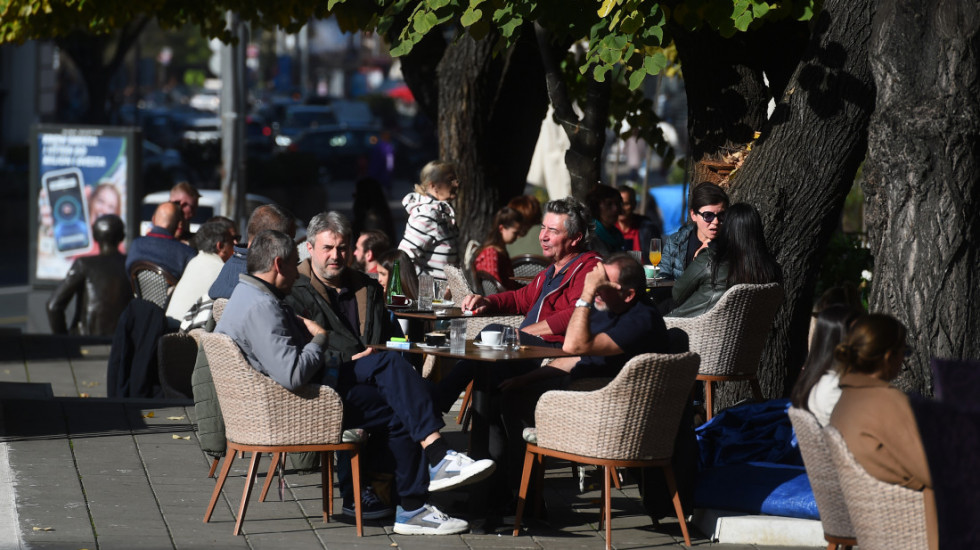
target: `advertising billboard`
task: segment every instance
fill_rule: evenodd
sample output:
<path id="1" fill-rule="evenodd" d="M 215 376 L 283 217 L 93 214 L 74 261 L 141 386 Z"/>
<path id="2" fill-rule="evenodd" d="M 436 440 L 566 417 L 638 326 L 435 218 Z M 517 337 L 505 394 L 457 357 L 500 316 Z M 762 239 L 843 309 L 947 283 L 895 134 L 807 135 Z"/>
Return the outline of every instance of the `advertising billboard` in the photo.
<path id="1" fill-rule="evenodd" d="M 99 254 L 98 246 L 92 238 L 92 225 L 99 216 L 106 214 L 118 214 L 127 225 L 127 239 L 121 246 L 123 252 L 134 234 L 136 218 L 136 201 L 139 194 L 138 181 L 141 140 L 138 128 L 50 125 L 37 125 L 32 129 L 31 148 L 31 198 L 31 226 L 30 275 L 33 286 L 51 286 L 63 280 L 75 257 Z"/>

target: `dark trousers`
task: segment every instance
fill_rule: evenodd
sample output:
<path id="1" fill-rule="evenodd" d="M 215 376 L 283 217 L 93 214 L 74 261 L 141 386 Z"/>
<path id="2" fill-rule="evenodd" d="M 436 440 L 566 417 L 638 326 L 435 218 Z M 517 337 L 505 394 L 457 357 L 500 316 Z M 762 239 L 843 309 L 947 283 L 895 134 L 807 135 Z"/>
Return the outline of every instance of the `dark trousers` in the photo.
<path id="1" fill-rule="evenodd" d="M 338 390 L 344 401 L 344 428 L 365 428 L 371 435 L 372 442 L 367 446 L 370 452 L 376 451 L 385 455 L 366 457 L 373 467 L 393 468 L 398 496 L 425 496 L 428 491 L 429 474 L 420 443 L 428 435 L 443 428 L 445 423 L 436 411 L 433 401 L 431 384 L 421 378 L 411 365 L 398 354 L 384 352 L 372 354 L 341 366 Z M 345 486 L 350 474 L 345 464 L 338 474 Z M 388 444 L 384 447 L 376 443 L 379 438 Z"/>

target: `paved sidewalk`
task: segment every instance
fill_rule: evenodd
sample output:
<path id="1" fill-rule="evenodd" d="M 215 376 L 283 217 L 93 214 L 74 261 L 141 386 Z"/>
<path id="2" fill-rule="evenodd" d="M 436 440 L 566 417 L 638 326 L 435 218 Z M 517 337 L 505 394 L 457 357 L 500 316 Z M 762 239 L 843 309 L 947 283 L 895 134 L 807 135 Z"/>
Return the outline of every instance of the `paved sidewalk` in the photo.
<path id="1" fill-rule="evenodd" d="M 287 469 L 285 498 L 270 495 L 268 502 L 258 503 L 258 490 L 254 490 L 241 537 L 231 535 L 243 485 L 246 461 L 238 459 L 210 524 L 201 522 L 215 480 L 207 479 L 208 459 L 200 450 L 194 431 L 194 412 L 192 403 L 105 399 L 105 371 L 109 347 L 104 341 L 34 335 L 23 336 L 5 331 L 0 336 L 0 549 L 17 548 L 55 549 L 304 548 L 344 548 L 535 549 L 604 548 L 604 532 L 598 531 L 598 490 L 580 493 L 567 465 L 554 464 L 547 473 L 545 497 L 549 513 L 549 522 L 532 520 L 523 536 L 511 538 L 510 533 L 437 537 L 412 537 L 393 534 L 390 522 L 365 521 L 364 538 L 356 538 L 353 521 L 336 514 L 328 525 L 321 522 L 319 476 L 301 476 Z M 615 548 L 683 548 L 677 521 L 666 521 L 656 531 L 642 510 L 635 484 L 628 479 L 622 490 L 614 492 L 613 544 Z M 433 502 L 449 513 L 466 510 L 466 489 L 434 495 Z M 456 448 L 465 448 L 465 434 L 460 433 L 452 417 L 447 416 L 447 436 Z M 753 546 L 711 544 L 692 528 L 694 546 L 730 549 L 757 548 Z M 339 491 L 335 491 L 335 511 L 340 509 Z"/>

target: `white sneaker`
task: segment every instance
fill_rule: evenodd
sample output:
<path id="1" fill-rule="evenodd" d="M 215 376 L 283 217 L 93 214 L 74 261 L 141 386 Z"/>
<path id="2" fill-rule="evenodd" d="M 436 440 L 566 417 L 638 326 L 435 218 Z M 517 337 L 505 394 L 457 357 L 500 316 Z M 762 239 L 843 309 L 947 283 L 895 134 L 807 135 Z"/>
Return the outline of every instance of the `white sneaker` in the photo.
<path id="1" fill-rule="evenodd" d="M 430 479 L 429 492 L 438 492 L 462 486 L 480 481 L 492 474 L 495 469 L 495 463 L 489 459 L 475 460 L 462 453 L 450 450 L 436 466 L 430 468 Z"/>
<path id="2" fill-rule="evenodd" d="M 393 531 L 398 534 L 407 535 L 447 535 L 463 533 L 469 530 L 469 526 L 466 521 L 448 516 L 433 506 L 426 504 L 420 509 L 413 511 L 406 511 L 398 505 Z"/>

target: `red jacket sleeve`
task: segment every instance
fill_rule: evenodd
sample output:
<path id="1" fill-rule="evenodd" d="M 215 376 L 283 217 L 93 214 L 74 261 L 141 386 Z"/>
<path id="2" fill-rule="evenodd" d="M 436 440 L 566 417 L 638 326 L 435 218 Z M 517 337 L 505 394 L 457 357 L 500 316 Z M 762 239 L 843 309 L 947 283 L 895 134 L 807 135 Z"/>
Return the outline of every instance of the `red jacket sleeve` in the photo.
<path id="1" fill-rule="evenodd" d="M 565 275 L 571 278 L 568 285 L 563 292 L 558 293 L 553 304 L 552 312 L 548 313 L 545 319 L 554 335 L 562 335 L 562 341 L 574 309 L 574 304 L 581 296 L 586 276 L 601 259 L 597 254 L 589 254 L 581 259 L 579 265 Z M 546 312 L 542 311 L 543 317 Z M 546 309 L 544 304 L 542 310 Z"/>

